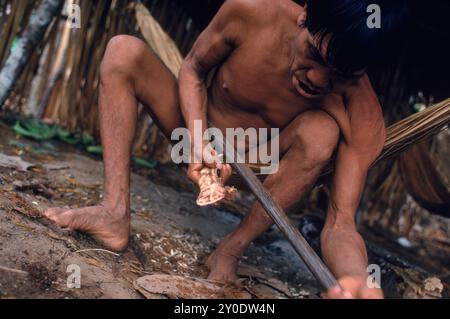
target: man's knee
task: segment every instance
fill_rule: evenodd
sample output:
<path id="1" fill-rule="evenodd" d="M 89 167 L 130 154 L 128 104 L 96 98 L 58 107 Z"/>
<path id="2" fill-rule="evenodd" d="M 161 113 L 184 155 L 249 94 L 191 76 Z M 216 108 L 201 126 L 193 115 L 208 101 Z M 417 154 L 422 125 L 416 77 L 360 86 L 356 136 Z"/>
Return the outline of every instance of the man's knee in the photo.
<path id="1" fill-rule="evenodd" d="M 295 129 L 295 140 L 294 142 L 298 144 L 302 152 L 304 152 L 305 158 L 317 163 L 321 163 L 329 161 L 336 149 L 339 140 L 340 130 L 335 120 L 325 112 L 321 111 L 309 111 L 300 116 Z"/>
<path id="2" fill-rule="evenodd" d="M 144 42 L 138 38 L 127 35 L 116 35 L 108 43 L 104 56 L 101 63 L 100 74 L 102 81 L 109 78 L 112 74 L 132 75 L 142 62 L 145 51 L 149 49 Z"/>

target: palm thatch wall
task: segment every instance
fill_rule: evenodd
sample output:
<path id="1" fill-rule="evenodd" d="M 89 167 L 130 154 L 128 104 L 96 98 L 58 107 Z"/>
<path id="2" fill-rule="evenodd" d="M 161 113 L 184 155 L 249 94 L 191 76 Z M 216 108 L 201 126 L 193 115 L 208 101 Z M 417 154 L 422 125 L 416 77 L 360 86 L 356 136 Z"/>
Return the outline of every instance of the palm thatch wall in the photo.
<path id="1" fill-rule="evenodd" d="M 135 9 L 135 3 L 121 0 L 101 0 L 95 1 L 79 0 L 74 2 L 81 6 L 81 29 L 71 29 L 64 12 L 53 22 L 38 50 L 34 53 L 6 105 L 6 109 L 19 113 L 31 114 L 47 122 L 56 123 L 73 131 L 86 132 L 98 136 L 98 118 L 97 107 L 99 66 L 107 44 L 110 38 L 118 34 L 131 34 L 144 38 L 155 51 L 164 55 L 163 59 L 175 73 L 181 62 L 182 57 L 176 46 L 155 23 L 148 23 L 153 17 Z M 2 14 L 0 20 L 1 31 L 0 36 L 4 45 L 0 47 L 0 68 L 6 58 L 16 36 L 20 34 L 27 22 L 33 6 L 38 5 L 39 1 L 32 2 L 3 0 L 0 4 Z M 134 153 L 140 156 L 158 156 L 165 159 L 167 142 L 162 138 L 150 118 L 143 114 L 142 108 Z M 160 18 L 164 20 L 172 8 L 166 6 L 166 1 L 155 1 L 151 6 Z M 185 34 L 189 34 L 186 46 L 191 45 L 199 31 L 189 32 L 189 28 L 181 28 L 184 32 L 178 31 L 178 39 L 183 42 Z M 178 10 L 177 18 L 188 20 L 186 14 Z"/>

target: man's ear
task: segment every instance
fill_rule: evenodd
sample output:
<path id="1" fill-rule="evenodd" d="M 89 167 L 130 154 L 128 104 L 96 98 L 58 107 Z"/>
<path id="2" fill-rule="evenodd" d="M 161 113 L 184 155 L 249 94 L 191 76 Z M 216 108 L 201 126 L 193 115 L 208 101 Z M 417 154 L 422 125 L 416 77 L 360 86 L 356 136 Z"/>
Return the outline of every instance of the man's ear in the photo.
<path id="1" fill-rule="evenodd" d="M 300 26 L 304 25 L 305 22 L 307 17 L 307 5 L 305 2 L 305 6 L 304 4 L 303 9 L 298 18 L 297 21 L 298 26 Z"/>

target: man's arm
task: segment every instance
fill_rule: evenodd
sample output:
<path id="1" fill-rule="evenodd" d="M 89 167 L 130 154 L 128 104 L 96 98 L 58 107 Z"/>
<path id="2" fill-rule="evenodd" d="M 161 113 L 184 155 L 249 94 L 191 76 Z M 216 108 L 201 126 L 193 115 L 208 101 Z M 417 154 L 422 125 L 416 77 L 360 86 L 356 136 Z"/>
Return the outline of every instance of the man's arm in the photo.
<path id="1" fill-rule="evenodd" d="M 338 151 L 334 176 L 331 189 L 329 205 L 325 227 L 321 237 L 322 241 L 322 253 L 325 261 L 339 280 L 344 289 L 348 290 L 356 297 L 382 297 L 381 291 L 366 289 L 367 269 L 368 260 L 364 241 L 357 231 L 355 221 L 355 216 L 362 194 L 368 170 L 381 152 L 385 141 L 385 128 L 380 106 L 367 78 L 364 78 L 346 94 L 345 99 L 348 121 L 348 125 L 344 132 Z"/>
<path id="2" fill-rule="evenodd" d="M 245 35 L 246 25 L 252 14 L 251 1 L 245 0 L 228 0 L 221 8 L 210 24 L 198 38 L 191 51 L 187 56 L 181 68 L 179 76 L 179 89 L 181 108 L 185 122 L 193 139 L 194 133 L 194 121 L 202 121 L 203 132 L 208 128 L 207 119 L 207 96 L 206 79 L 210 71 L 215 67 L 221 64 L 239 45 Z M 194 182 L 198 182 L 199 173 L 203 165 L 190 165 L 188 175 Z M 231 169 L 227 166 L 224 173 L 231 173 Z"/>

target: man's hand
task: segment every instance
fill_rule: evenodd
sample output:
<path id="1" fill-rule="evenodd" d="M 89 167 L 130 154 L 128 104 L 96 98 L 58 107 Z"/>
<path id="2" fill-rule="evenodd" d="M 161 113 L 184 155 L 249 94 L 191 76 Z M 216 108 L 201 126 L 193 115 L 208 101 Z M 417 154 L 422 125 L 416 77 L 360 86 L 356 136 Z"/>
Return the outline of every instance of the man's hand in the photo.
<path id="1" fill-rule="evenodd" d="M 367 287 L 367 280 L 363 278 L 349 277 L 345 277 L 341 279 L 340 278 L 339 283 L 342 288 L 336 287 L 332 288 L 327 292 L 321 295 L 325 299 L 383 299 L 383 293 L 381 289 L 371 288 Z"/>
<path id="2" fill-rule="evenodd" d="M 230 165 L 222 163 L 222 156 L 217 154 L 217 152 L 213 149 L 211 147 L 209 143 L 204 143 L 202 149 L 199 149 L 194 147 L 190 153 L 194 155 L 193 160 L 189 165 L 187 176 L 197 185 L 199 184 L 200 174 L 201 170 L 206 167 L 209 168 L 217 168 L 220 172 L 220 176 L 224 185 L 230 177 L 232 173 L 232 169 Z"/>

